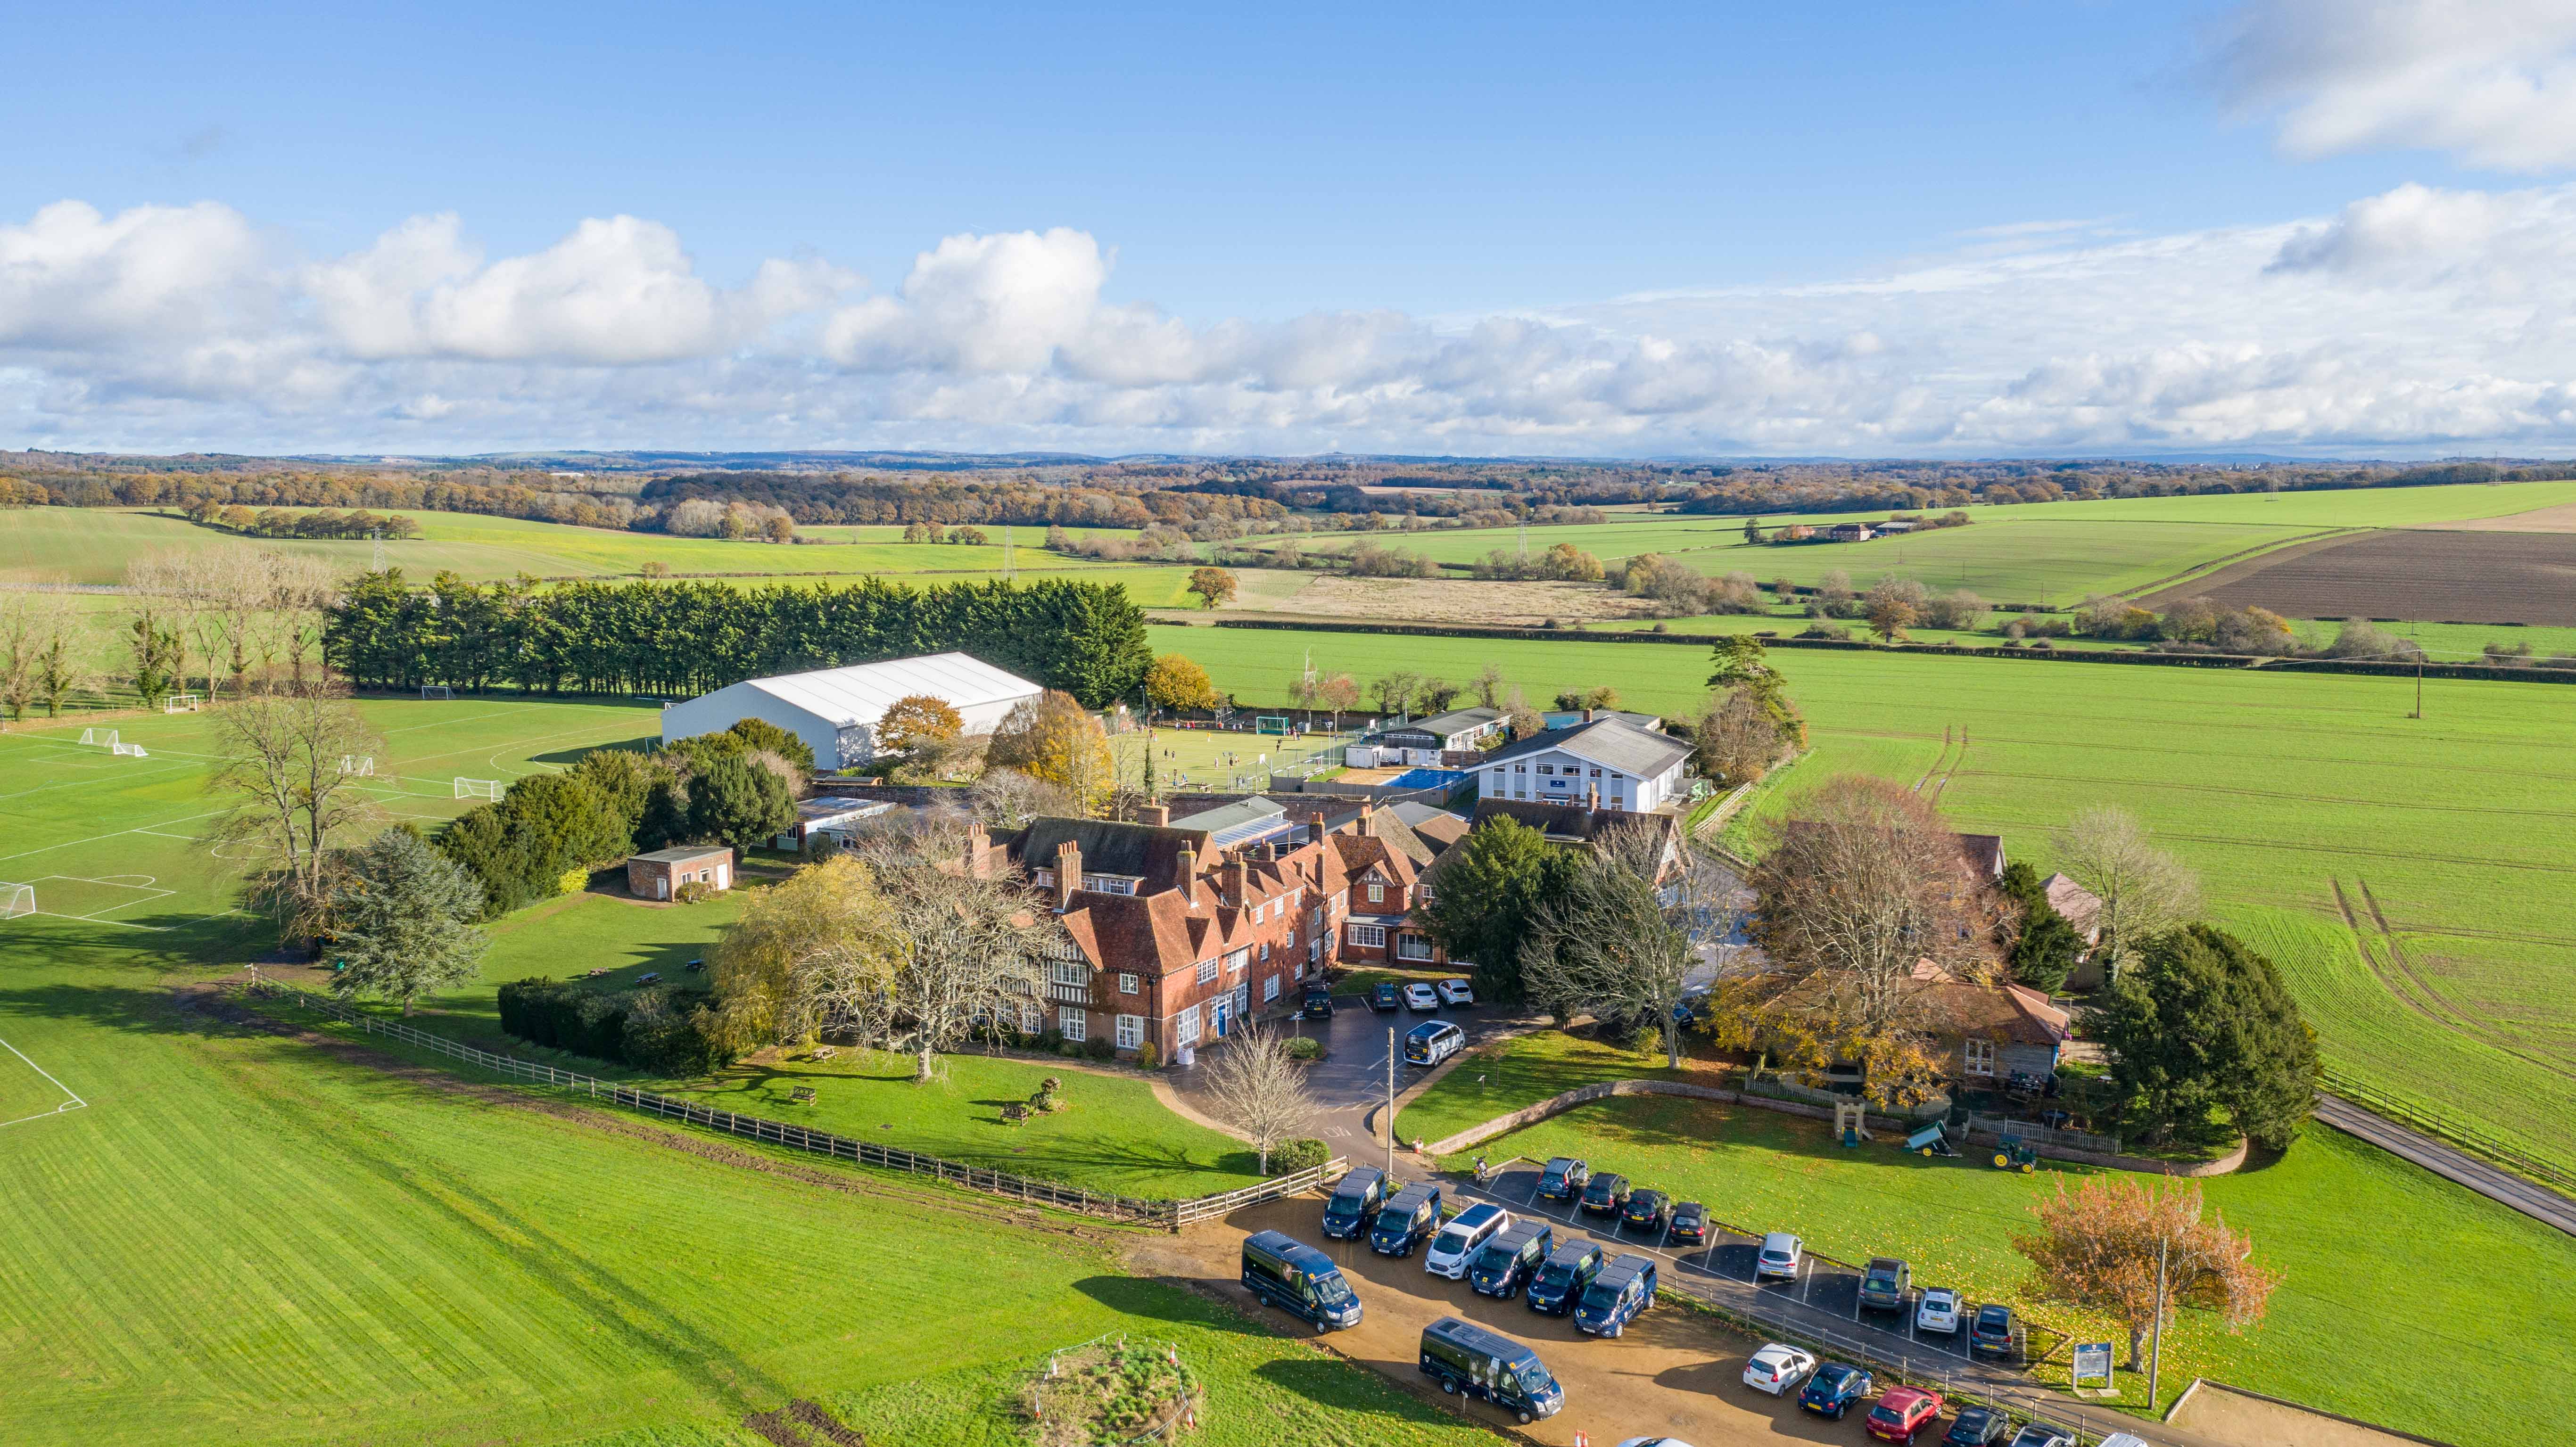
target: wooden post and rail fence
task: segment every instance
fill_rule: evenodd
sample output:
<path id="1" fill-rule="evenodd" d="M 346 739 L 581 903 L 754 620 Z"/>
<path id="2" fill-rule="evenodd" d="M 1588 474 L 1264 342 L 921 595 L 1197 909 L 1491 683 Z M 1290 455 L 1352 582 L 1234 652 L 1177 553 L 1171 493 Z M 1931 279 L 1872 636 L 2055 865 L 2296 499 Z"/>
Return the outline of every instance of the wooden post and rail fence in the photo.
<path id="1" fill-rule="evenodd" d="M 583 1095 L 592 1101 L 873 1168 L 925 1176 L 976 1192 L 1118 1222 L 1176 1231 L 1196 1222 L 1218 1218 L 1243 1207 L 1303 1193 L 1338 1177 L 1349 1167 L 1345 1157 L 1226 1193 L 1185 1200 L 1130 1197 L 968 1164 L 793 1124 L 714 1108 L 548 1064 L 480 1049 L 351 1007 L 329 997 L 262 978 L 255 971 L 243 988 L 250 994 L 280 1000 L 332 1020 L 510 1078 Z"/>

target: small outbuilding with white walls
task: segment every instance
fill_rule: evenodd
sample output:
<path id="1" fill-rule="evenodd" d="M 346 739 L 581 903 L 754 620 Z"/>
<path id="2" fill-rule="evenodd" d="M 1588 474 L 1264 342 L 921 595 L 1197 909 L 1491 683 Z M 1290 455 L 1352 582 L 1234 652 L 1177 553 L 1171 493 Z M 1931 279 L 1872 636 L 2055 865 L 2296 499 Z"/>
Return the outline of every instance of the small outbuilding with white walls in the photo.
<path id="1" fill-rule="evenodd" d="M 876 755 L 875 726 L 892 703 L 916 694 L 939 698 L 958 710 L 966 734 L 990 733 L 1018 703 L 1040 697 L 1043 687 L 960 652 L 932 655 L 744 681 L 665 708 L 661 716 L 664 742 L 725 730 L 744 718 L 759 718 L 801 738 L 813 749 L 817 770 L 830 771 L 867 764 Z"/>

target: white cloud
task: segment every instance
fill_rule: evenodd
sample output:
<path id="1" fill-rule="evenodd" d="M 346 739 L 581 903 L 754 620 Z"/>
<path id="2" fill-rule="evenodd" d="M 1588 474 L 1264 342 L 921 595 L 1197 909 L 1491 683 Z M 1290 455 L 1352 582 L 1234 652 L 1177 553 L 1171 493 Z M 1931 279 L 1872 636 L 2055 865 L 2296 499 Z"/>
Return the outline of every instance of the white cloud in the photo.
<path id="1" fill-rule="evenodd" d="M 458 451 L 556 446 L 1061 448 L 1087 450 L 1953 454 L 2189 448 L 2403 452 L 2576 451 L 2576 186 L 2488 192 L 2405 186 L 2306 221 L 2149 237 L 2019 228 L 2011 250 L 1978 238 L 1922 263 L 1799 287 L 1737 286 L 1629 297 L 1536 313 L 1429 319 L 1392 312 L 1318 312 L 1277 322 L 1185 319 L 1109 294 L 1113 258 L 1090 234 L 1064 229 L 944 238 L 887 294 L 819 261 L 770 261 L 735 287 L 699 274 L 670 229 L 631 217 L 588 221 L 536 253 L 487 259 L 455 216 L 414 217 L 352 255 L 301 262 L 273 255 L 248 220 L 222 207 L 148 208 L 110 218 L 72 202 L 0 231 L 0 433 L 34 445 L 149 449 Z"/>
<path id="2" fill-rule="evenodd" d="M 2212 61 L 2222 88 L 2242 112 L 2278 116 L 2281 145 L 2293 156 L 2314 157 L 2376 147 L 2429 148 L 2454 152 L 2474 165 L 2517 171 L 2546 171 L 2576 164 L 2576 7 L 2563 0 L 2252 0 L 2223 29 Z"/>

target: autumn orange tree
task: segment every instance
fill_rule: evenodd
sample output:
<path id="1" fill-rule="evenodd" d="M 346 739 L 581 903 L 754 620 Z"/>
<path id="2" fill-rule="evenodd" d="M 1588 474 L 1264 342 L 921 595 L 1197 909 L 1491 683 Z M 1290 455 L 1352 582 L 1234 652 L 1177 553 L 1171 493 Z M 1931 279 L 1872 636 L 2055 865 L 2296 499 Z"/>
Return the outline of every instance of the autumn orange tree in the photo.
<path id="1" fill-rule="evenodd" d="M 925 747 L 935 749 L 957 738 L 963 729 L 962 717 L 956 708 L 940 697 L 918 694 L 899 698 L 882 713 L 875 728 L 877 740 L 889 749 L 910 754 Z"/>
<path id="2" fill-rule="evenodd" d="M 2128 1370 L 2137 1370 L 2146 1335 L 2184 1306 L 2216 1313 L 2230 1331 L 2241 1331 L 2261 1320 L 2280 1274 L 2253 1263 L 2251 1239 L 2228 1228 L 2221 1216 L 2206 1215 L 2198 1183 L 2178 1179 L 2160 1183 L 2104 1175 L 2086 1177 L 2071 1191 L 2061 1177 L 2057 1194 L 2031 1206 L 2039 1228 L 2012 1243 L 2033 1265 L 2032 1296 L 2094 1311 L 2118 1320 L 2129 1332 Z"/>
<path id="3" fill-rule="evenodd" d="M 1146 693 L 1154 703 L 1168 709 L 1204 709 L 1214 707 L 1221 699 L 1204 668 L 1182 653 L 1168 653 L 1156 658 L 1146 677 Z"/>
<path id="4" fill-rule="evenodd" d="M 1193 569 L 1185 589 L 1199 599 L 1203 608 L 1212 609 L 1234 598 L 1238 590 L 1238 581 L 1232 573 L 1220 568 L 1204 566 Z"/>

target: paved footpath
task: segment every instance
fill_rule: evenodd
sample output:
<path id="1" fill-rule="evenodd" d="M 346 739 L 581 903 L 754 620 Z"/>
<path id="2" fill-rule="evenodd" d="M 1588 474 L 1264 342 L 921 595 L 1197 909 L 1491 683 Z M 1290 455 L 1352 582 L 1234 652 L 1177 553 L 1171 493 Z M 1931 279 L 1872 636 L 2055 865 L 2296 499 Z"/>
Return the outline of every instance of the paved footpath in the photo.
<path id="1" fill-rule="evenodd" d="M 2552 1190 L 2474 1158 L 2434 1138 L 2380 1116 L 2333 1095 L 2318 1097 L 2315 1118 L 2566 1233 L 2576 1236 L 2576 1202 Z"/>

